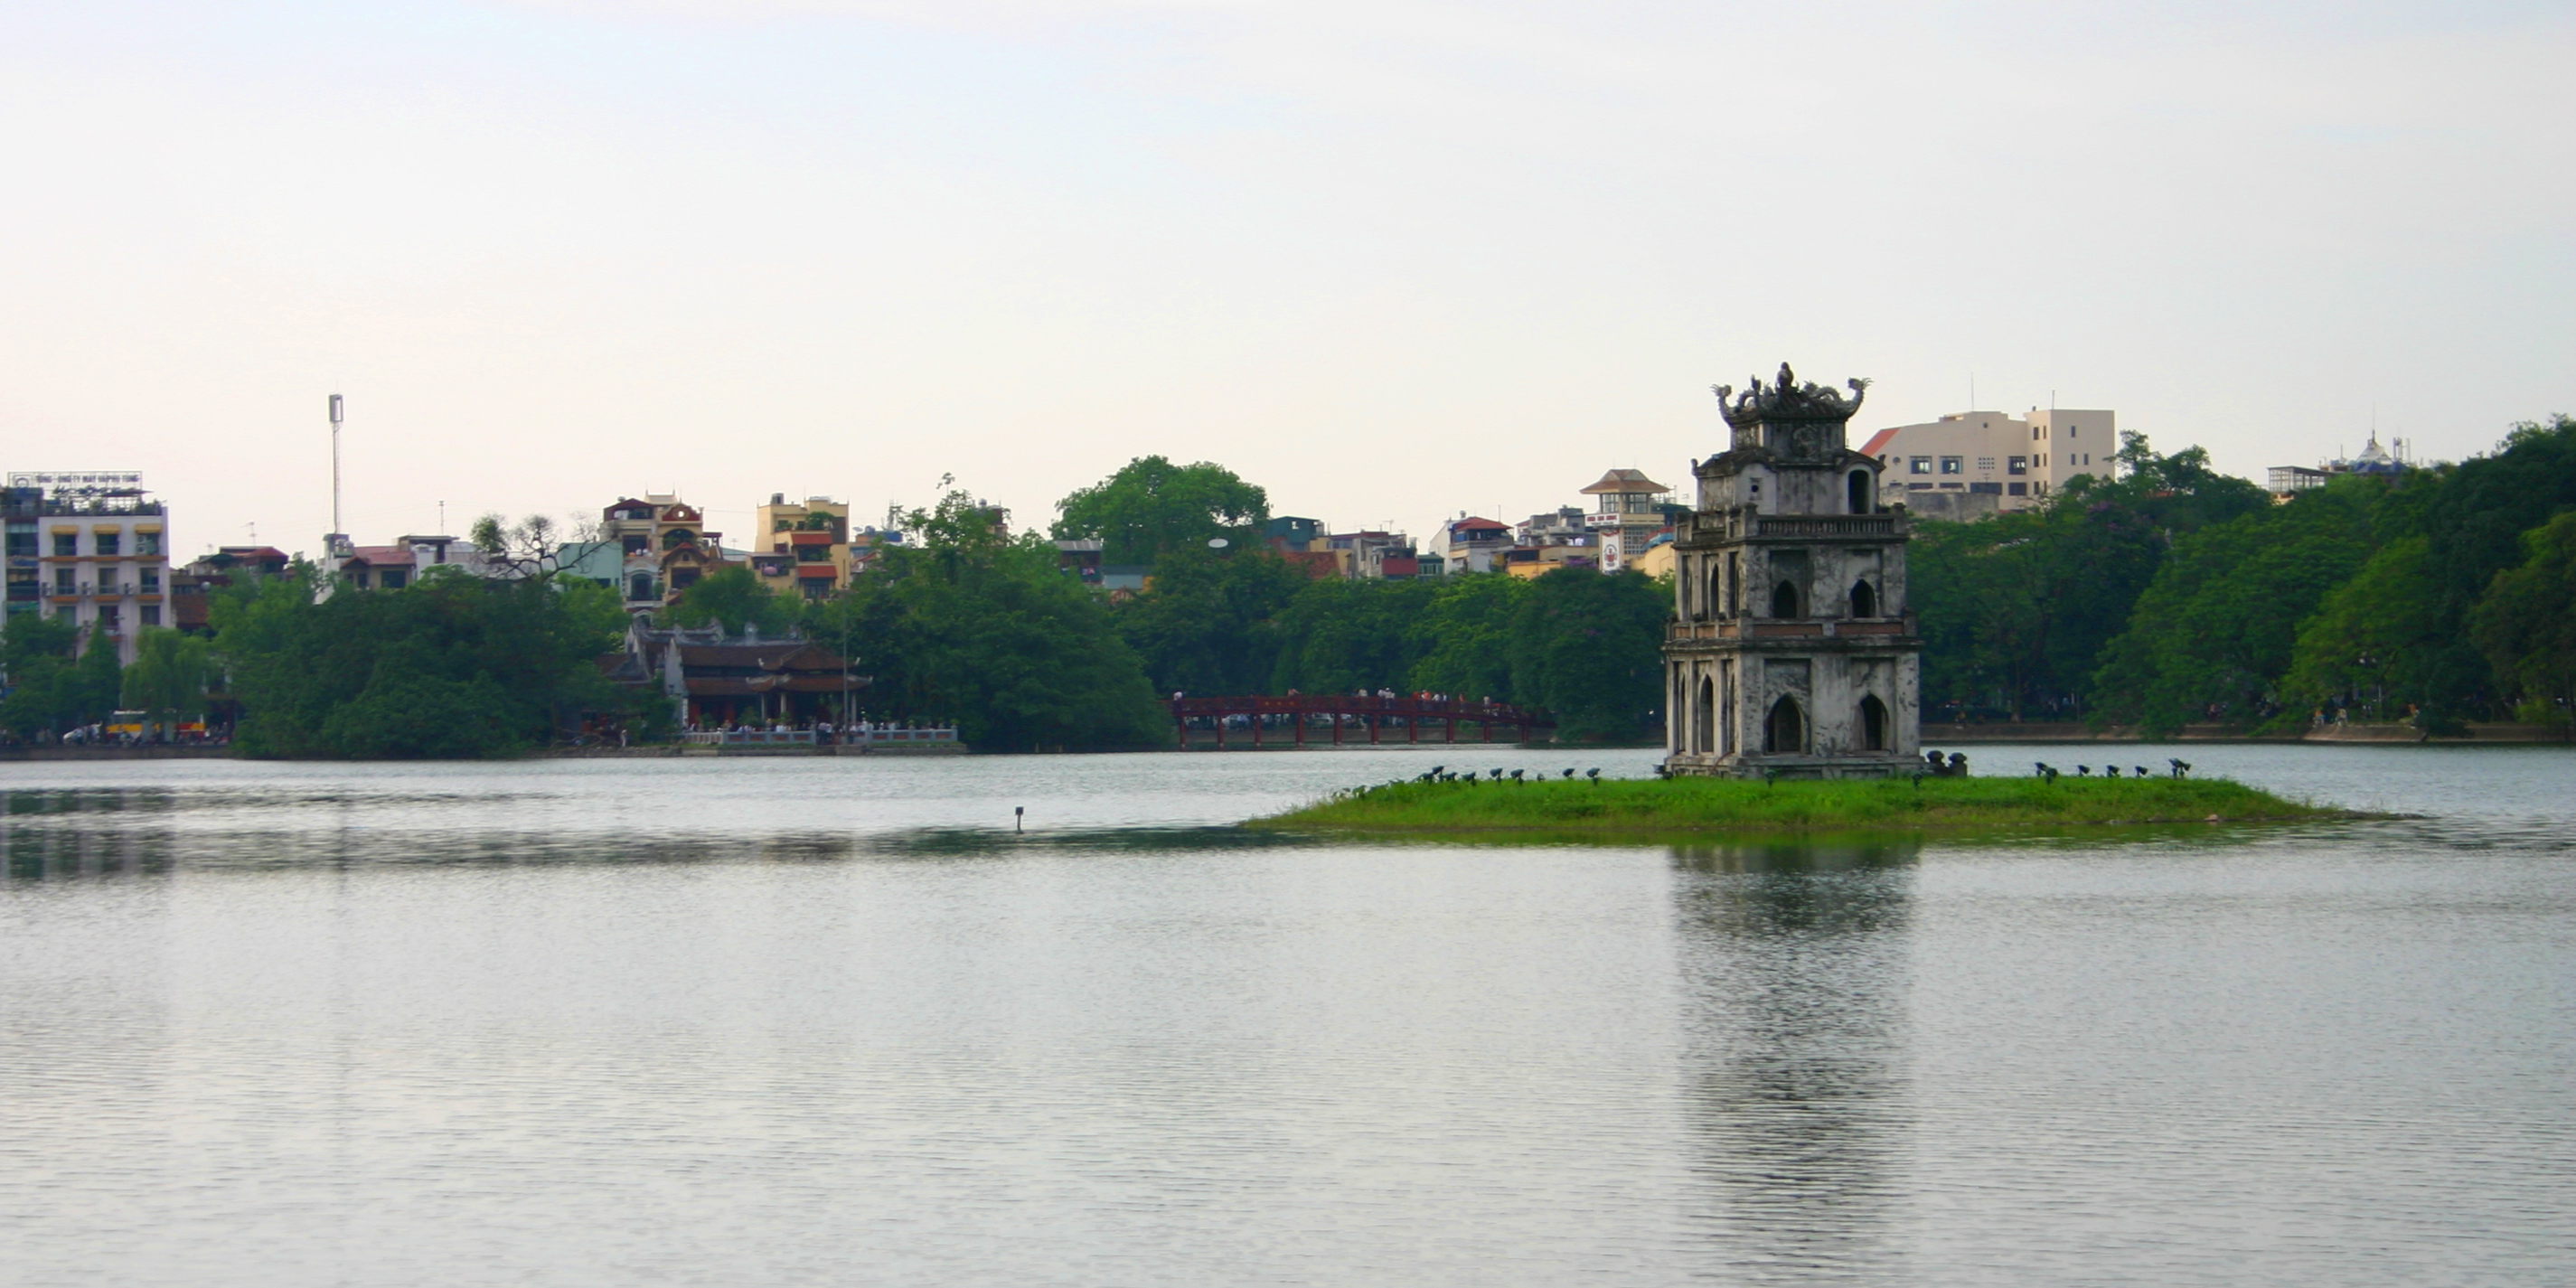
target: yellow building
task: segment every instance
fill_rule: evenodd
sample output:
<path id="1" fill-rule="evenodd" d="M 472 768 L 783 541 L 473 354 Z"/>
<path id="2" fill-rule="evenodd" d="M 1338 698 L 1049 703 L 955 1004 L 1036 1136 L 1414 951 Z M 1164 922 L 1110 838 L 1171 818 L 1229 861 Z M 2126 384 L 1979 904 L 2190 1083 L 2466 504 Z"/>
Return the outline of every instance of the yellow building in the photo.
<path id="1" fill-rule="evenodd" d="M 755 508 L 753 569 L 773 592 L 796 594 L 809 599 L 822 599 L 849 587 L 856 563 L 850 538 L 849 505 L 826 497 L 810 497 L 801 502 L 787 502 L 783 493 L 774 493 L 769 503 Z"/>

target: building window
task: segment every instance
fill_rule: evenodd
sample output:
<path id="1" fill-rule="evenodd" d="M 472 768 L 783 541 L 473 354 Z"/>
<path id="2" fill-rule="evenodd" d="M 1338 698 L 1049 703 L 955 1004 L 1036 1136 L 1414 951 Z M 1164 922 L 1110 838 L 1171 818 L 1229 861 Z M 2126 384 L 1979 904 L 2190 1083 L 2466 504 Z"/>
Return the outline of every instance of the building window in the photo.
<path id="1" fill-rule="evenodd" d="M 2029 485 L 2024 482 L 2011 482 L 2006 485 L 2008 495 L 2015 496 L 2025 496 L 2028 492 Z"/>
<path id="2" fill-rule="evenodd" d="M 2029 458 L 2025 456 L 2012 456 L 2007 458 L 2007 467 L 2006 472 L 2010 475 L 2018 476 L 2027 474 L 2029 465 Z"/>
<path id="3" fill-rule="evenodd" d="M 162 554 L 161 534 L 157 532 L 136 532 L 135 537 L 135 554 L 139 556 L 157 556 Z"/>
<path id="4" fill-rule="evenodd" d="M 74 569 L 67 567 L 57 567 L 54 593 L 58 595 L 71 595 L 77 593 Z"/>
<path id="5" fill-rule="evenodd" d="M 97 621 L 100 628 L 110 635 L 118 634 L 120 625 L 120 607 L 113 604 L 104 604 L 99 607 Z"/>
<path id="6" fill-rule="evenodd" d="M 156 594 L 161 593 L 160 568 L 151 566 L 145 566 L 139 570 L 141 594 Z"/>
<path id="7" fill-rule="evenodd" d="M 37 533 L 31 528 L 12 527 L 7 531 L 5 554 L 9 557 L 36 557 L 38 550 Z"/>
<path id="8" fill-rule="evenodd" d="M 95 554 L 100 557 L 121 557 L 121 534 L 114 531 L 101 531 L 94 534 Z"/>
<path id="9" fill-rule="evenodd" d="M 1909 458 L 1908 465 L 1908 473 L 1919 475 L 1931 473 L 1932 460 L 1928 457 L 1917 456 Z"/>
<path id="10" fill-rule="evenodd" d="M 159 627 L 162 623 L 162 608 L 158 605 L 147 605 L 140 607 L 141 625 L 148 627 Z"/>
<path id="11" fill-rule="evenodd" d="M 402 570 L 388 568 L 380 574 L 381 589 L 402 589 L 408 582 L 408 574 Z"/>
<path id="12" fill-rule="evenodd" d="M 1942 475 L 1954 475 L 1963 473 L 1964 463 L 1964 458 L 1955 456 L 1942 456 L 1940 460 L 1939 468 Z"/>
<path id="13" fill-rule="evenodd" d="M 1978 457 L 1975 467 L 1982 472 L 1992 472 L 1996 466 L 1996 458 L 1986 457 Z"/>
<path id="14" fill-rule="evenodd" d="M 73 533 L 55 533 L 53 540 L 53 553 L 55 557 L 72 557 L 77 555 L 77 535 Z"/>

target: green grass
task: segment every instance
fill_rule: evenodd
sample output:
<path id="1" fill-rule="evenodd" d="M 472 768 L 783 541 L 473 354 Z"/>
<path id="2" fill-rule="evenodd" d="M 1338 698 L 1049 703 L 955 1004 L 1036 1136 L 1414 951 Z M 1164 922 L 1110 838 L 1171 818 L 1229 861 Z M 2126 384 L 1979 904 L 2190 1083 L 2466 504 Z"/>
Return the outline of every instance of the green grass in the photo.
<path id="1" fill-rule="evenodd" d="M 1776 782 L 1700 778 L 1600 781 L 1399 783 L 1343 792 L 1302 808 L 1251 822 L 1246 826 L 1282 830 L 1353 830 L 1387 832 L 1475 832 L 1528 831 L 1640 834 L 1837 829 L 1993 828 L 2218 821 L 2294 821 L 2357 817 L 2350 812 L 2286 799 L 2226 779 L 2101 779 L 2066 777 L 2053 783 L 2034 778 L 1907 779 Z"/>

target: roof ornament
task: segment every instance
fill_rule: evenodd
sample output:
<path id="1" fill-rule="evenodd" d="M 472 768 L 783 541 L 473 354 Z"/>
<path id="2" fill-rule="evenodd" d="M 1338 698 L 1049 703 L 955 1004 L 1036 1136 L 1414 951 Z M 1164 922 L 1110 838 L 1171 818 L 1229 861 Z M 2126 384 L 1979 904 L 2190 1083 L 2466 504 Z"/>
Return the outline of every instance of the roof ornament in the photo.
<path id="1" fill-rule="evenodd" d="M 1752 377 L 1741 395 L 1730 385 L 1712 385 L 1728 424 L 1745 429 L 1769 421 L 1846 421 L 1860 409 L 1869 380 L 1857 377 L 1846 382 L 1849 396 L 1827 386 L 1798 382 L 1789 364 L 1783 362 L 1773 385 L 1766 387 L 1759 376 Z"/>

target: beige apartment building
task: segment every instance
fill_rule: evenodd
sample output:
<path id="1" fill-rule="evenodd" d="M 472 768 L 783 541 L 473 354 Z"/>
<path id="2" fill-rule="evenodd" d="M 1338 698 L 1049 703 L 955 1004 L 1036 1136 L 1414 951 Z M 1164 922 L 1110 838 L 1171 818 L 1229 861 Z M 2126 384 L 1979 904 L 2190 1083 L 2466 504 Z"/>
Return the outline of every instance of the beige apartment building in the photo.
<path id="1" fill-rule="evenodd" d="M 1943 415 L 1934 422 L 1879 429 L 1860 449 L 1883 466 L 1883 489 L 1888 501 L 1904 501 L 1915 513 L 1955 518 L 2029 507 L 2081 474 L 2109 475 L 2118 443 L 2114 411 L 2034 408 L 2022 418 L 1995 411 L 1972 411 Z"/>

